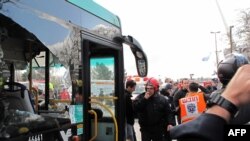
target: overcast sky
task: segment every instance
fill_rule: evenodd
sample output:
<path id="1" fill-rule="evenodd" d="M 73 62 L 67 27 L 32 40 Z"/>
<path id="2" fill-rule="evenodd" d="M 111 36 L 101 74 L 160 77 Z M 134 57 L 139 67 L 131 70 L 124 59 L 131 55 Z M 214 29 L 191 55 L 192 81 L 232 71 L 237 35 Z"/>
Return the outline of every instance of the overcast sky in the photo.
<path id="1" fill-rule="evenodd" d="M 218 0 L 225 19 L 224 23 L 222 19 L 216 4 L 215 0 L 94 0 L 112 12 L 120 17 L 123 33 L 125 35 L 131 35 L 139 41 L 146 53 L 148 58 L 149 66 L 148 76 L 161 77 L 161 78 L 168 77 L 175 79 L 185 77 L 189 77 L 189 74 L 194 74 L 194 77 L 211 76 L 215 69 L 215 43 L 214 34 L 211 34 L 212 31 L 220 31 L 221 33 L 217 35 L 218 51 L 228 46 L 224 44 L 225 28 L 225 23 L 229 26 L 234 24 L 236 18 L 237 10 L 250 7 L 250 0 Z M 132 75 L 136 73 L 135 65 L 133 60 L 131 61 L 130 51 L 129 53 L 125 49 L 125 67 L 127 72 Z M 202 62 L 202 57 L 206 56 L 211 52 L 212 54 L 208 62 Z M 221 51 L 219 59 L 224 59 Z"/>

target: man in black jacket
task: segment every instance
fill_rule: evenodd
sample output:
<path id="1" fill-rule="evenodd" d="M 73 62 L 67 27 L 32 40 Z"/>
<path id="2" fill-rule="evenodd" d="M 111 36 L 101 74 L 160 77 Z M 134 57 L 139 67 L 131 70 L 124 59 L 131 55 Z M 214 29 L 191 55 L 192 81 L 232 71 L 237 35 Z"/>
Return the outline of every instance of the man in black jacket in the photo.
<path id="1" fill-rule="evenodd" d="M 142 141 L 164 141 L 164 133 L 168 131 L 175 123 L 174 122 L 174 116 L 171 111 L 167 99 L 163 96 L 159 94 L 159 85 L 158 81 L 154 78 L 150 78 L 146 84 L 146 92 L 141 94 L 136 97 L 133 104 L 134 106 L 135 111 L 138 115 Z"/>
<path id="2" fill-rule="evenodd" d="M 125 88 L 126 87 L 125 91 L 126 109 L 126 139 L 132 141 L 136 141 L 135 133 L 133 125 L 134 125 L 134 117 L 135 119 L 134 110 L 132 105 L 132 101 L 131 99 L 133 90 L 134 92 L 136 87 L 136 82 L 133 80 L 127 80 L 126 84 Z"/>
<path id="3" fill-rule="evenodd" d="M 190 82 L 189 79 L 185 78 L 181 80 L 181 89 L 179 90 L 178 91 L 173 97 L 173 101 L 175 108 L 176 113 L 178 121 L 178 123 L 181 123 L 180 116 L 179 100 L 180 99 L 184 97 L 185 97 L 188 92 L 188 87 Z"/>

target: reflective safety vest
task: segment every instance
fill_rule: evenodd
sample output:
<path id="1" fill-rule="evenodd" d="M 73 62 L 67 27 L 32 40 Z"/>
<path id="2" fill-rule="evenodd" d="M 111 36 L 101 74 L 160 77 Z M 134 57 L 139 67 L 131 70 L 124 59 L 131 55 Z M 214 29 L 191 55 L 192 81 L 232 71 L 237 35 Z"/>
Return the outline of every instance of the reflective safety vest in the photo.
<path id="1" fill-rule="evenodd" d="M 189 92 L 191 93 L 187 93 L 187 95 L 183 98 L 179 99 L 180 114 L 181 118 L 181 123 L 183 123 L 192 120 L 197 117 L 206 110 L 206 102 L 204 98 L 204 94 L 201 92 Z"/>

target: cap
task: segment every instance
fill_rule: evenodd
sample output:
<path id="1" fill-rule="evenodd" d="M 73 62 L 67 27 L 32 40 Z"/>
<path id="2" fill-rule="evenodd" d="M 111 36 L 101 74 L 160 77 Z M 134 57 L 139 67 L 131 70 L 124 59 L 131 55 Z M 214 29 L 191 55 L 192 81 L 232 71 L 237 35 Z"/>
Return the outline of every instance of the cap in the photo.
<path id="1" fill-rule="evenodd" d="M 164 88 L 166 90 L 172 89 L 172 85 L 168 83 L 167 83 Z"/>
<path id="2" fill-rule="evenodd" d="M 158 91 L 159 89 L 159 83 L 156 79 L 152 77 L 153 78 L 148 79 L 147 83 L 145 84 L 148 85 L 152 85 L 153 86 L 155 91 Z"/>

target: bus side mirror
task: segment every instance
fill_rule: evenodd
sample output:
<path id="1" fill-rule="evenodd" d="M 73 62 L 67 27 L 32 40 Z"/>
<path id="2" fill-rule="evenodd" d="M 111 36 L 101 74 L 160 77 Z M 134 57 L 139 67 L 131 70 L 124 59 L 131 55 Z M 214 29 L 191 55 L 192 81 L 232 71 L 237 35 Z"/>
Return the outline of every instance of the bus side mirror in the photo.
<path id="1" fill-rule="evenodd" d="M 124 36 L 122 37 L 115 37 L 114 39 L 118 41 L 126 44 L 129 45 L 131 50 L 134 55 L 136 63 L 138 75 L 141 77 L 143 77 L 147 76 L 148 68 L 148 66 L 147 57 L 138 41 L 134 38 L 131 36 Z"/>

